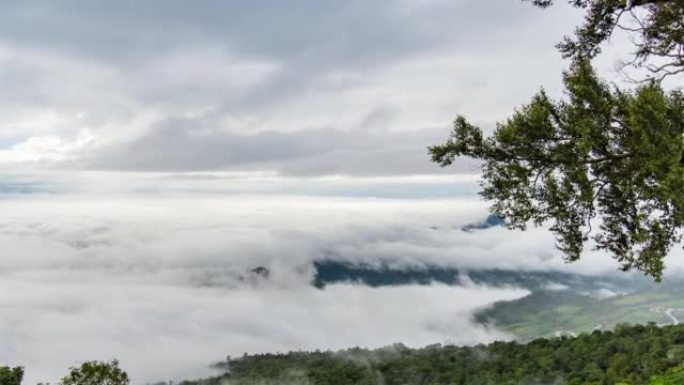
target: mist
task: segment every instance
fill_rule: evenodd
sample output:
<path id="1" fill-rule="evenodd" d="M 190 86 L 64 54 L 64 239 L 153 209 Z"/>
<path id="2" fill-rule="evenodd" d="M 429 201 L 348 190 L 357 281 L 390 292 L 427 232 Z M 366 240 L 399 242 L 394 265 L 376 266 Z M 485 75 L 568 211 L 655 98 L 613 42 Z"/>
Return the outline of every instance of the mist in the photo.
<path id="1" fill-rule="evenodd" d="M 323 291 L 312 286 L 314 260 L 331 259 L 412 267 L 428 264 L 474 267 L 475 260 L 495 262 L 496 248 L 485 247 L 477 234 L 463 233 L 458 226 L 478 220 L 487 212 L 472 201 L 282 196 L 136 196 L 10 196 L 0 201 L 0 241 L 3 257 L 0 261 L 1 363 L 26 366 L 28 382 L 56 382 L 68 367 L 84 360 L 118 358 L 136 383 L 197 377 L 210 374 L 209 364 L 227 355 L 299 349 L 339 349 L 353 346 L 378 347 L 400 342 L 412 347 L 436 343 L 473 344 L 511 337 L 471 320 L 474 312 L 495 302 L 523 297 L 528 291 L 515 288 L 490 288 L 483 286 L 409 285 L 375 288 L 349 284 L 328 285 Z M 259 266 L 269 274 L 254 273 Z"/>
<path id="2" fill-rule="evenodd" d="M 381 192 L 388 184 L 337 181 L 319 194 L 275 193 L 277 187 L 259 188 L 259 192 L 131 192 L 103 192 L 6 194 L 0 200 L 0 250 L 0 310 L 4 316 L 0 320 L 0 363 L 27 367 L 26 383 L 58 381 L 69 367 L 85 360 L 118 358 L 136 383 L 195 378 L 211 374 L 210 364 L 228 355 L 308 349 L 334 350 L 357 346 L 375 348 L 400 342 L 415 347 L 436 343 L 473 344 L 513 338 L 492 327 L 473 322 L 474 313 L 498 301 L 518 299 L 530 293 L 525 289 L 507 286 L 489 287 L 472 283 L 466 277 L 456 286 L 406 284 L 373 288 L 358 284 L 342 282 L 315 288 L 315 262 L 328 260 L 367 266 L 388 266 L 394 269 L 453 268 L 463 271 L 483 269 L 508 269 L 528 271 L 559 271 L 600 276 L 616 271 L 616 264 L 604 255 L 589 253 L 580 263 L 565 265 L 545 228 L 519 232 L 500 227 L 463 231 L 465 225 L 481 223 L 488 213 L 485 203 L 470 197 L 446 199 L 439 195 L 408 199 L 377 196 L 343 196 L 353 185 Z M 404 193 L 430 185 L 409 181 L 389 181 L 389 186 L 403 186 Z"/>

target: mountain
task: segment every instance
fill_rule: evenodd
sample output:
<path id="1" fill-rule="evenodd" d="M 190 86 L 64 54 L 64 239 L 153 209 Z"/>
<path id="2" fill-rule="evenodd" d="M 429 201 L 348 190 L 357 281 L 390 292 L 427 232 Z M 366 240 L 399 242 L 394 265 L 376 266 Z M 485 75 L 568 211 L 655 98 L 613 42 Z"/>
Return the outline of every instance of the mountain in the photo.
<path id="1" fill-rule="evenodd" d="M 612 291 L 627 290 L 632 291 L 650 287 L 651 282 L 647 279 L 625 274 L 600 277 L 566 273 L 555 271 L 530 271 L 506 269 L 462 269 L 428 265 L 416 267 L 407 266 L 403 267 L 396 267 L 385 264 L 374 265 L 339 261 L 328 259 L 314 262 L 315 274 L 312 284 L 321 289 L 330 284 L 341 283 L 354 283 L 373 287 L 415 284 L 426 285 L 433 283 L 441 283 L 449 285 L 460 285 L 477 284 L 495 287 L 505 287 L 509 286 L 527 289 L 533 291 L 539 291 L 575 288 L 584 292 Z"/>
<path id="2" fill-rule="evenodd" d="M 462 286 L 475 284 L 493 287 L 515 287 L 530 290 L 530 295 L 516 300 L 499 302 L 476 313 L 475 321 L 507 332 L 524 342 L 540 337 L 551 337 L 560 334 L 574 334 L 609 329 L 620 323 L 644 323 L 653 322 L 662 325 L 684 322 L 684 298 L 680 295 L 684 290 L 684 281 L 672 280 L 665 283 L 657 284 L 642 276 L 623 273 L 612 275 L 594 276 L 548 271 L 525 271 L 496 269 L 470 270 L 430 266 L 401 268 L 384 265 L 356 264 L 331 260 L 326 260 L 313 263 L 316 271 L 312 284 L 323 290 L 328 284 L 351 283 L 373 287 L 415 284 L 425 285 L 433 283 Z"/>
<path id="3" fill-rule="evenodd" d="M 497 215 L 491 214 L 484 221 L 477 223 L 468 224 L 462 227 L 462 230 L 466 232 L 476 230 L 483 230 L 498 226 L 502 226 L 506 223 L 503 218 Z"/>

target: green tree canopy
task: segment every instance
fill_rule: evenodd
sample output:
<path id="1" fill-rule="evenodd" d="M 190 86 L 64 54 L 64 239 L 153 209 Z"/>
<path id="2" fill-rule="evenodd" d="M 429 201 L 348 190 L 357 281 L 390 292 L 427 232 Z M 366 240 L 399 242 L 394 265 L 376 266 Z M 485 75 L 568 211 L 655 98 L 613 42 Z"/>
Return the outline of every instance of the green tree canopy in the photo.
<path id="1" fill-rule="evenodd" d="M 552 384 L 575 385 L 681 385 L 681 369 L 674 369 L 683 362 L 679 348 L 684 340 L 684 325 L 658 327 L 654 324 L 629 326 L 622 323 L 613 331 L 595 331 L 591 333 L 582 333 L 577 336 L 534 340 L 527 343 L 497 341 L 490 344 L 473 346 L 433 345 L 415 349 L 399 345 L 372 350 L 356 348 L 335 352 L 297 352 L 247 355 L 237 358 L 229 358 L 216 368 L 224 370 L 222 375 L 193 381 L 183 381 L 180 385 L 284 385 L 291 384 L 332 385 L 358 385 L 548 385 Z"/>
<path id="2" fill-rule="evenodd" d="M 663 260 L 674 244 L 680 241 L 684 224 L 684 164 L 683 149 L 684 99 L 680 91 L 667 92 L 659 85 L 664 78 L 684 72 L 684 0 L 568 0 L 571 5 L 586 11 L 584 22 L 558 46 L 565 58 L 571 58 L 571 67 L 564 77 L 567 99 L 553 101 L 542 91 L 506 121 L 498 124 L 492 136 L 486 138 L 481 129 L 472 125 L 462 116 L 457 117 L 453 131 L 445 144 L 429 147 L 432 159 L 443 166 L 450 165 L 459 155 L 483 160 L 482 196 L 493 202 L 492 211 L 503 217 L 511 228 L 525 229 L 529 222 L 539 225 L 548 221 L 552 223 L 551 230 L 557 238 L 557 245 L 569 262 L 579 259 L 589 240 L 596 249 L 610 252 L 624 270 L 636 268 L 660 280 L 664 269 Z M 617 28 L 630 33 L 635 48 L 627 64 L 648 69 L 650 75 L 633 90 L 622 90 L 608 85 L 597 77 L 590 63 Z M 524 0 L 543 8 L 553 5 L 554 0 Z"/>
<path id="3" fill-rule="evenodd" d="M 0 385 L 20 385 L 22 381 L 24 373 L 24 369 L 20 367 L 16 367 L 0 366 Z"/>
<path id="4" fill-rule="evenodd" d="M 601 44 L 608 40 L 616 30 L 622 30 L 629 34 L 634 45 L 634 50 L 624 64 L 647 69 L 653 78 L 662 79 L 667 76 L 684 72 L 684 0 L 569 0 L 570 5 L 586 10 L 584 23 L 576 29 L 574 37 L 567 37 L 558 46 L 565 57 L 580 57 L 592 58 L 600 52 Z M 554 0 L 525 0 L 543 8 L 551 6 Z"/>
<path id="5" fill-rule="evenodd" d="M 600 81 L 586 60 L 577 60 L 564 78 L 567 100 L 553 101 L 542 91 L 506 121 L 498 125 L 492 136 L 486 138 L 481 129 L 471 124 L 462 115 L 457 118 L 450 139 L 444 144 L 431 147 L 432 160 L 444 166 L 450 165 L 460 155 L 483 160 L 482 196 L 493 201 L 493 212 L 507 219 L 507 224 L 513 228 L 525 229 L 529 221 L 539 225 L 549 220 L 559 248 L 570 262 L 579 259 L 587 241 L 591 238 L 595 248 L 609 251 L 620 262 L 623 269 L 639 269 L 659 279 L 663 270 L 663 258 L 681 237 L 679 230 L 684 224 L 684 169 L 682 136 L 684 132 L 684 95 L 680 92 L 666 92 L 656 83 L 645 84 L 630 92 L 621 91 Z M 592 221 L 597 215 L 601 220 L 592 234 Z"/>
<path id="6" fill-rule="evenodd" d="M 666 374 L 654 376 L 651 380 L 650 385 L 679 385 L 684 384 L 684 363 L 668 371 Z"/>
<path id="7" fill-rule="evenodd" d="M 92 361 L 83 363 L 80 367 L 74 367 L 70 368 L 70 372 L 61 381 L 61 385 L 128 385 L 130 381 L 126 372 L 119 368 L 117 359 L 110 362 Z"/>

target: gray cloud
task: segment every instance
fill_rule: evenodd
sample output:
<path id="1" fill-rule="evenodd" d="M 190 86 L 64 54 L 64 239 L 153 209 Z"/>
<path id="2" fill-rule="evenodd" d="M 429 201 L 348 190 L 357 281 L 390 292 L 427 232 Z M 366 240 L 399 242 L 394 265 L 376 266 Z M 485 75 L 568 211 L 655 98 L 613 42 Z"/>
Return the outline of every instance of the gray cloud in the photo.
<path id="1" fill-rule="evenodd" d="M 442 140 L 448 133 L 448 128 L 429 128 L 425 130 L 393 133 L 386 130 L 360 129 L 345 131 L 329 128 L 309 129 L 292 132 L 262 131 L 251 134 L 241 134 L 221 129 L 215 122 L 203 120 L 176 119 L 156 126 L 141 138 L 103 148 L 99 148 L 81 162 L 85 168 L 136 171 L 195 171 L 218 170 L 274 170 L 286 175 L 324 175 L 328 174 L 385 175 L 451 173 L 457 172 L 474 173 L 480 168 L 477 163 L 464 160 L 445 171 L 429 161 L 427 147 Z M 366 124 L 378 118 L 373 114 L 367 118 Z"/>
<path id="2" fill-rule="evenodd" d="M 505 115 L 542 84 L 556 90 L 562 63 L 551 46 L 573 22 L 562 7 L 542 15 L 526 5 L 502 0 L 495 5 L 476 2 L 435 0 L 397 1 L 385 2 L 258 1 L 243 3 L 211 1 L 199 5 L 180 1 L 138 3 L 134 2 L 6 2 L 0 17 L 1 113 L 0 142 L 12 144 L 0 149 L 0 167 L 7 168 L 19 163 L 43 167 L 50 164 L 60 168 L 81 166 L 128 170 L 204 170 L 243 167 L 250 171 L 256 163 L 262 169 L 300 175 L 330 173 L 370 175 L 432 173 L 436 170 L 425 161 L 424 147 L 443 138 L 455 112 L 467 113 L 478 121 L 491 122 Z M 160 163 L 152 159 L 166 146 L 178 151 Z M 385 159 L 386 168 L 375 161 Z M 540 54 L 539 46 L 550 47 Z"/>
<path id="3" fill-rule="evenodd" d="M 150 50 L 159 51 L 173 47 L 209 41 L 246 54 L 288 61 L 301 58 L 317 58 L 310 66 L 342 65 L 351 62 L 376 62 L 384 57 L 395 57 L 409 51 L 427 50 L 449 42 L 460 41 L 467 47 L 478 47 L 478 40 L 490 35 L 505 36 L 505 29 L 491 29 L 491 22 L 503 28 L 524 24 L 537 15 L 518 4 L 503 1 L 491 8 L 467 1 L 414 1 L 368 2 L 358 0 L 343 2 L 327 2 L 300 0 L 285 3 L 263 0 L 240 3 L 217 1 L 206 1 L 199 5 L 175 0 L 162 3 L 152 2 L 65 1 L 58 5 L 46 1 L 4 2 L 1 32 L 6 39 L 52 49 L 57 48 L 86 57 L 105 60 L 125 61 L 147 56 Z"/>

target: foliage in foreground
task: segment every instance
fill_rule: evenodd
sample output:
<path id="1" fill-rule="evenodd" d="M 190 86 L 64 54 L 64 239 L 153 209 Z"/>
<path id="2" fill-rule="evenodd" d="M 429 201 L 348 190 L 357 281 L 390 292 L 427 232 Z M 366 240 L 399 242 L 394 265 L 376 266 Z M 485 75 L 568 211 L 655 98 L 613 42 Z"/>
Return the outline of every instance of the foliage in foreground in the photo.
<path id="1" fill-rule="evenodd" d="M 0 385 L 20 385 L 23 378 L 24 371 L 22 367 L 4 367 L 0 366 Z"/>
<path id="2" fill-rule="evenodd" d="M 570 75 L 566 76 L 568 102 L 553 102 L 542 92 L 504 123 L 500 124 L 492 137 L 484 138 L 481 131 L 460 116 L 456 119 L 454 131 L 446 143 L 431 148 L 432 158 L 443 166 L 451 164 L 456 157 L 469 156 L 484 162 L 482 196 L 494 202 L 493 213 L 505 218 L 511 227 L 524 229 L 527 223 L 551 222 L 560 247 L 569 262 L 579 259 L 592 231 L 592 220 L 598 217 L 600 229 L 591 239 L 599 249 L 607 250 L 620 262 L 623 269 L 636 268 L 660 280 L 664 268 L 663 259 L 673 245 L 679 241 L 684 224 L 683 153 L 684 99 L 681 92 L 666 94 L 659 84 L 666 78 L 678 80 L 677 75 L 684 74 L 684 0 L 566 0 L 570 5 L 585 12 L 585 18 L 573 34 L 558 45 L 563 56 L 572 60 Z M 642 85 L 634 90 L 611 89 L 597 79 L 589 63 L 616 31 L 626 33 L 632 45 L 622 66 L 645 70 L 647 75 L 636 82 Z M 555 0 L 524 0 L 543 8 L 554 5 Z"/>
<path id="3" fill-rule="evenodd" d="M 684 365 L 680 365 L 668 371 L 666 374 L 654 376 L 651 381 L 650 385 L 679 385 L 684 384 Z"/>
<path id="4" fill-rule="evenodd" d="M 128 385 L 130 381 L 126 372 L 119 368 L 117 359 L 110 362 L 92 361 L 86 362 L 77 367 L 71 367 L 68 375 L 61 380 L 61 385 Z"/>
<path id="5" fill-rule="evenodd" d="M 621 325 L 611 332 L 595 332 L 574 338 L 538 339 L 526 344 L 514 342 L 500 342 L 472 347 L 463 347 L 435 345 L 420 349 L 410 349 L 400 345 L 376 350 L 354 349 L 338 352 L 292 352 L 285 354 L 268 354 L 245 356 L 218 364 L 226 373 L 221 376 L 198 381 L 185 381 L 184 385 L 209 385 L 222 384 L 239 385 L 262 384 L 361 385 L 383 384 L 388 385 L 411 384 L 505 385 L 550 384 L 579 385 L 659 385 L 682 384 L 683 369 L 678 365 L 684 361 L 684 326 L 671 326 L 660 328 L 651 324 L 633 326 Z"/>
<path id="6" fill-rule="evenodd" d="M 85 362 L 78 367 L 73 367 L 69 369 L 69 374 L 62 378 L 61 385 L 128 385 L 130 381 L 126 372 L 119 368 L 117 359 L 110 362 L 92 361 Z M 21 367 L 14 367 L 0 366 L 0 385 L 20 385 L 23 379 L 24 369 Z"/>
<path id="7" fill-rule="evenodd" d="M 472 347 L 462 347 L 435 345 L 420 349 L 410 349 L 400 345 L 374 350 L 354 349 L 338 352 L 292 352 L 285 354 L 247 355 L 215 364 L 226 373 L 216 377 L 194 381 L 184 381 L 181 385 L 288 385 L 397 385 L 446 384 L 469 385 L 519 385 L 542 384 L 586 385 L 684 385 L 684 325 L 661 327 L 650 324 L 646 326 L 619 325 L 614 331 L 583 334 L 576 338 L 537 339 L 527 344 L 512 342 L 500 342 Z M 118 367 L 118 361 L 108 362 L 91 361 L 74 368 L 62 380 L 62 385 L 129 385 L 128 375 Z M 23 368 L 0 367 L 0 385 L 20 385 L 23 375 Z"/>
<path id="8" fill-rule="evenodd" d="M 664 268 L 663 260 L 673 245 L 680 241 L 684 218 L 684 96 L 681 92 L 666 92 L 656 83 L 645 84 L 632 91 L 620 91 L 600 81 L 587 61 L 577 60 L 565 78 L 567 100 L 553 101 L 543 91 L 505 122 L 498 125 L 492 136 L 486 138 L 481 129 L 469 123 L 462 116 L 456 119 L 453 132 L 447 142 L 430 148 L 433 160 L 446 167 L 461 155 L 483 160 L 482 196 L 493 202 L 492 211 L 506 219 L 506 224 L 512 228 L 525 229 L 529 221 L 539 225 L 548 221 L 552 222 L 551 231 L 556 235 L 558 248 L 563 251 L 568 261 L 578 260 L 589 240 L 596 249 L 609 251 L 625 270 L 635 268 L 660 279 Z"/>
<path id="9" fill-rule="evenodd" d="M 684 72 L 684 0 L 567 0 L 569 4 L 586 12 L 583 23 L 577 27 L 573 37 L 567 37 L 557 46 L 565 57 L 593 57 L 600 53 L 602 44 L 607 43 L 616 30 L 626 33 L 632 45 L 631 58 L 623 60 L 622 65 L 645 69 L 649 75 L 648 78 L 659 80 Z M 523 0 L 544 8 L 551 6 L 554 0 Z"/>

